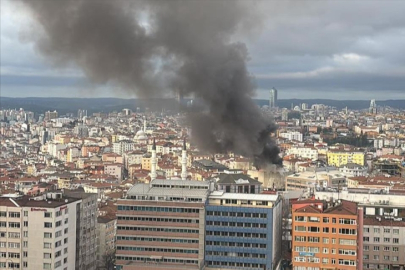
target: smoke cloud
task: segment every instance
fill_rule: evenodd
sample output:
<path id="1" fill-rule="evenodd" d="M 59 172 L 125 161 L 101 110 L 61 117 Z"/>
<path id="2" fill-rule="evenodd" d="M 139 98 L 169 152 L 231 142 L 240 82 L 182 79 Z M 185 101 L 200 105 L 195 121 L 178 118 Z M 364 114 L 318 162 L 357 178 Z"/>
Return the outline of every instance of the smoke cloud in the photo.
<path id="1" fill-rule="evenodd" d="M 60 66 L 73 63 L 82 69 L 90 81 L 98 84 L 113 83 L 126 90 L 133 91 L 140 97 L 160 97 L 180 91 L 186 95 L 191 95 L 203 101 L 208 110 L 204 113 L 190 114 L 193 138 L 201 150 L 212 152 L 226 152 L 231 151 L 249 157 L 255 158 L 257 167 L 269 163 L 280 163 L 279 150 L 269 135 L 277 129 L 272 120 L 264 117 L 252 100 L 255 86 L 246 66 L 248 59 L 248 51 L 243 43 L 233 41 L 234 34 L 243 27 L 248 28 L 252 23 L 259 23 L 250 2 L 218 0 L 214 1 L 173 1 L 69 0 L 58 1 L 26 0 L 22 1 L 29 9 L 40 27 L 35 33 L 35 43 L 38 50 L 54 64 Z"/>

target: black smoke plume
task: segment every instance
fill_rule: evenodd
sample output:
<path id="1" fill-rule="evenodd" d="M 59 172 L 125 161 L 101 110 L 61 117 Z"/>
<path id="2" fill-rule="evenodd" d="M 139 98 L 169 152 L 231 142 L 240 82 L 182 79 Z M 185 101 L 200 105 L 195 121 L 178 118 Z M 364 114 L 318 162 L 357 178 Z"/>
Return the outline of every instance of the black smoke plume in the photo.
<path id="1" fill-rule="evenodd" d="M 139 97 L 160 97 L 179 91 L 186 95 L 190 95 L 202 100 L 207 108 L 207 112 L 190 115 L 193 137 L 200 149 L 212 152 L 232 152 L 254 158 L 258 167 L 268 163 L 280 163 L 279 150 L 269 135 L 277 129 L 272 121 L 264 117 L 252 100 L 255 87 L 246 66 L 248 55 L 246 47 L 243 43 L 231 41 L 237 29 L 246 28 L 258 19 L 251 1 L 209 0 L 204 1 L 190 0 L 151 1 L 99 0 L 22 0 L 37 22 L 39 27 L 33 36 L 38 50 L 57 66 L 74 64 L 80 67 L 90 81 L 99 84 L 112 83 L 127 91 L 135 91 Z"/>

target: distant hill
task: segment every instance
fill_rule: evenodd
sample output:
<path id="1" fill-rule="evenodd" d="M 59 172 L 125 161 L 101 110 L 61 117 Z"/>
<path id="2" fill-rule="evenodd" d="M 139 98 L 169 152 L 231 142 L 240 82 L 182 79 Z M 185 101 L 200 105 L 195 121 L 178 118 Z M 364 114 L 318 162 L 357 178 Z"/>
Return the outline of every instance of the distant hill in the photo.
<path id="1" fill-rule="evenodd" d="M 68 113 L 77 113 L 77 109 L 87 109 L 89 114 L 96 112 L 105 112 L 120 111 L 126 107 L 134 111 L 138 108 L 143 111 L 147 108 L 152 111 L 172 110 L 176 110 L 178 106 L 175 99 L 130 99 L 108 98 L 39 98 L 32 97 L 24 98 L 18 98 L 0 97 L 0 109 L 16 109 L 23 108 L 28 111 L 32 111 L 36 113 L 43 113 L 49 110 L 56 110 L 62 115 Z M 370 100 L 339 100 L 317 99 L 285 99 L 283 100 L 278 100 L 278 106 L 281 107 L 291 108 L 291 104 L 298 105 L 306 103 L 310 106 L 314 104 L 323 104 L 341 109 L 347 107 L 350 109 L 364 109 L 369 107 Z M 387 100 L 385 101 L 377 101 L 377 106 L 388 106 L 400 109 L 405 109 L 405 100 Z M 268 100 L 254 100 L 259 106 L 268 105 Z"/>

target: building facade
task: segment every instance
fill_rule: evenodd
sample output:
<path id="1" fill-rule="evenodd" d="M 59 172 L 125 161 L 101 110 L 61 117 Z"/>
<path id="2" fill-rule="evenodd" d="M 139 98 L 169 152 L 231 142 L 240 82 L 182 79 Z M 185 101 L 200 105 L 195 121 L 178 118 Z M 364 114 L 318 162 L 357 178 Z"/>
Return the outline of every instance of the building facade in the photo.
<path id="1" fill-rule="evenodd" d="M 205 243 L 204 239 L 205 221 L 205 205 L 209 192 L 213 190 L 213 184 L 209 182 L 182 180 L 156 180 L 148 184 L 138 184 L 132 187 L 127 193 L 127 198 L 118 200 L 117 223 L 116 260 L 117 269 L 121 270 L 144 269 L 201 269 L 204 265 L 204 253 Z"/>
<path id="2" fill-rule="evenodd" d="M 304 204 L 298 202 L 292 205 L 292 261 L 294 270 L 310 270 L 333 269 L 350 270 L 363 269 L 363 263 L 362 259 L 363 255 L 363 212 L 362 208 L 358 208 L 357 203 L 342 200 L 330 203 L 317 201 Z"/>
<path id="3" fill-rule="evenodd" d="M 77 238 L 76 237 L 78 208 L 82 200 L 66 197 L 60 192 L 54 192 L 35 197 L 30 197 L 26 196 L 10 198 L 6 197 L 0 197 L 0 269 L 30 269 L 34 270 L 43 269 L 54 269 L 73 270 L 77 269 L 75 263 Z"/>
<path id="4" fill-rule="evenodd" d="M 78 206 L 76 218 L 76 261 L 75 259 L 76 270 L 95 270 L 97 266 L 96 256 L 97 248 L 97 235 L 96 231 L 97 217 L 97 193 L 86 193 L 82 190 L 65 190 L 64 192 L 65 196 L 81 200 L 81 202 Z"/>
<path id="5" fill-rule="evenodd" d="M 365 165 L 365 155 L 363 152 L 359 152 L 339 151 L 334 151 L 332 150 L 327 152 L 327 157 L 328 165 L 338 167 L 351 163 L 357 164 L 363 166 Z"/>
<path id="6" fill-rule="evenodd" d="M 275 269 L 280 259 L 281 253 L 281 213 L 282 204 L 279 195 L 225 193 L 222 191 L 215 191 L 209 196 L 209 200 L 206 208 L 206 238 L 205 261 L 206 269 Z"/>
<path id="7" fill-rule="evenodd" d="M 112 269 L 113 265 L 114 265 L 115 249 L 116 225 L 116 218 L 113 218 L 106 216 L 102 217 L 98 217 L 97 220 L 97 264 L 99 269 L 108 269 L 106 270 Z"/>

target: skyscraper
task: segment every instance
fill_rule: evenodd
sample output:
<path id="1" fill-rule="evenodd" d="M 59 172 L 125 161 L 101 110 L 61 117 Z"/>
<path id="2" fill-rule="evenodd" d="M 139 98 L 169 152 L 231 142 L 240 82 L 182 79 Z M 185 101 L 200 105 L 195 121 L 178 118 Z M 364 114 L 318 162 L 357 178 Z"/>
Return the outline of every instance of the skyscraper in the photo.
<path id="1" fill-rule="evenodd" d="M 271 108 L 275 108 L 277 104 L 277 89 L 275 89 L 274 87 L 270 90 L 269 103 L 269 107 Z"/>
<path id="2" fill-rule="evenodd" d="M 375 99 L 372 99 L 370 102 L 369 113 L 373 114 L 377 114 L 377 108 Z"/>

